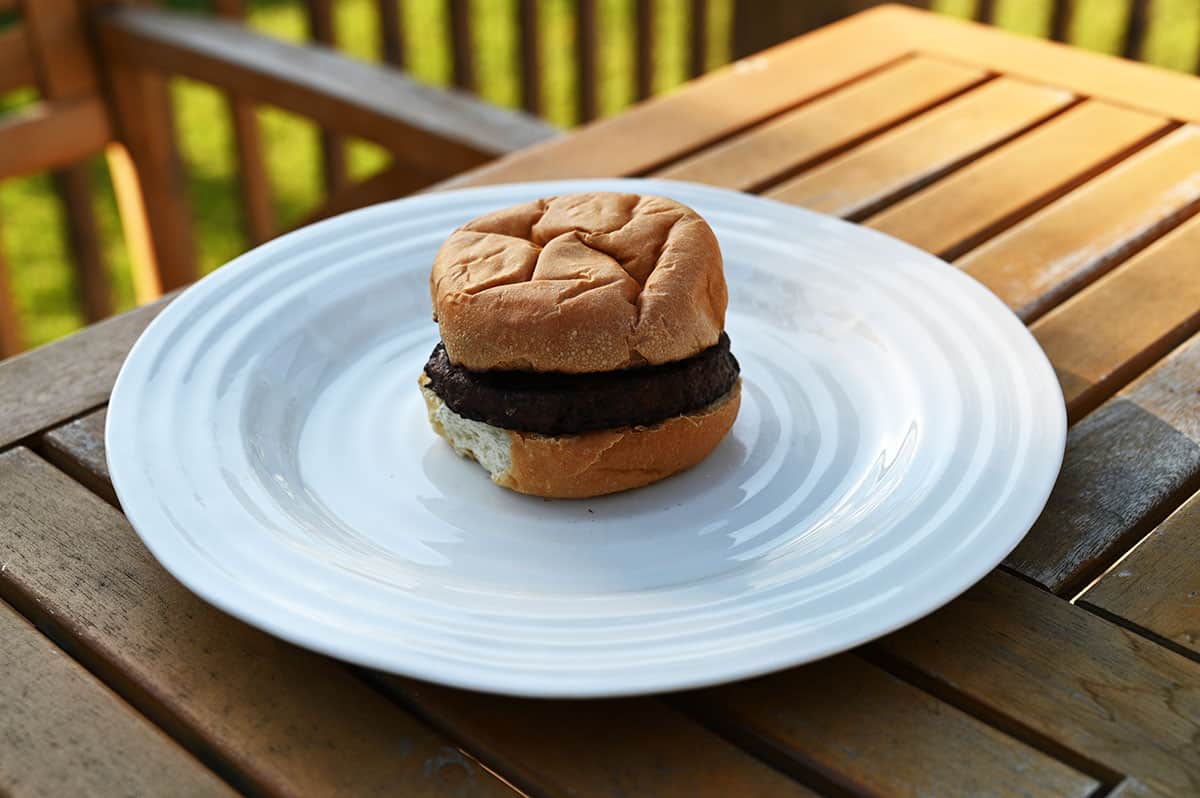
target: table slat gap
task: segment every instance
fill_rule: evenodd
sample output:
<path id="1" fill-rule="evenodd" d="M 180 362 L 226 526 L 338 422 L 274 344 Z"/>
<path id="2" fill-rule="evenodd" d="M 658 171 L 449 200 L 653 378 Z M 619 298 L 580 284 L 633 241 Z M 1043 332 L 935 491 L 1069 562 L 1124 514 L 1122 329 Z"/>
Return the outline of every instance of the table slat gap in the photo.
<path id="1" fill-rule="evenodd" d="M 1097 616 L 1155 644 L 1200 664 L 1200 651 L 1191 649 L 1180 643 L 1162 635 L 1100 605 L 1094 604 L 1087 600 L 1086 593 L 1076 601 L 1076 605 Z"/>
<path id="2" fill-rule="evenodd" d="M 997 721 L 1018 724 L 1114 774 L 1124 773 L 1172 794 L 1195 794 L 1200 786 L 1200 751 L 1194 744 L 1200 729 L 1200 697 L 1190 688 L 1200 677 L 1200 665 L 1074 605 L 1002 573 L 992 573 L 953 602 L 929 616 L 870 645 L 872 649 L 914 671 L 912 678 L 925 679 L 961 694 L 961 698 L 998 717 Z"/>
<path id="3" fill-rule="evenodd" d="M 911 662 L 897 656 L 875 641 L 862 647 L 856 653 L 883 671 L 982 722 L 1008 736 L 1066 765 L 1099 781 L 1103 788 L 1113 789 L 1126 775 L 1098 760 L 1068 746 L 1053 737 L 1032 727 L 1018 718 L 992 707 L 955 685 L 923 671 Z M 1044 593 L 1042 586 L 1032 585 Z"/>
<path id="4" fill-rule="evenodd" d="M 474 693 L 375 672 L 362 672 L 380 690 L 520 790 L 535 798 L 569 794 L 592 795 L 655 795 L 665 798 L 737 795 L 809 797 L 817 795 L 803 781 L 777 769 L 695 721 L 671 705 L 653 697 L 609 699 L 604 701 L 525 699 Z M 631 748 L 621 743 L 636 728 L 637 745 Z"/>
<path id="5" fill-rule="evenodd" d="M 1036 213 L 1103 174 L 1180 127 L 1182 123 L 1172 120 L 1164 120 L 1163 126 L 1124 149 L 1098 162 L 1083 172 L 1041 195 L 978 232 L 936 254 L 944 260 L 952 261 L 959 259 L 998 235 L 1015 226 Z"/>
<path id="6" fill-rule="evenodd" d="M 971 164 L 1019 136 L 1066 112 L 1083 101 L 1066 91 L 1000 77 L 983 85 L 806 173 L 782 183 L 767 192 L 770 198 L 853 219 L 871 214 Z"/>
<path id="7" fill-rule="evenodd" d="M 1055 755 L 1019 739 L 876 665 L 858 651 L 750 680 L 671 696 L 666 699 L 717 733 L 785 772 L 793 770 L 819 778 L 811 785 L 820 790 L 858 795 L 921 794 L 975 794 L 986 787 L 993 796 L 1027 796 L 1031 790 L 1088 798 L 1104 779 L 1067 763 Z M 929 750 L 933 740 L 948 735 L 955 739 L 937 744 L 936 752 Z M 905 735 L 899 737 L 891 731 L 907 723 Z"/>
<path id="8" fill-rule="evenodd" d="M 975 82 L 968 85 L 894 120 L 890 121 L 824 153 L 789 168 L 779 174 L 745 189 L 748 193 L 761 194 L 868 142 L 924 115 L 996 79 L 996 74 L 988 73 Z"/>
<path id="9" fill-rule="evenodd" d="M 749 121 L 738 127 L 731 127 L 718 137 L 670 154 L 660 160 L 622 174 L 609 176 L 630 177 L 653 177 L 681 162 L 701 154 L 708 150 L 725 144 L 730 140 L 747 133 L 757 127 L 771 123 L 786 115 L 800 110 L 811 104 L 824 100 L 862 81 L 885 71 L 918 55 L 908 52 L 866 69 L 818 92 L 798 99 L 790 105 L 776 109 L 769 114 Z M 470 172 L 460 177 L 447 181 L 449 187 L 458 188 L 471 183 L 463 183 L 463 179 L 470 177 Z"/>
<path id="10" fill-rule="evenodd" d="M 994 75 L 972 68 L 948 66 L 929 58 L 908 58 L 837 91 L 788 111 L 653 173 L 655 177 L 685 180 L 759 194 L 926 113 L 994 79 Z"/>
<path id="11" fill-rule="evenodd" d="M 843 216 L 847 220 L 860 223 L 952 175 L 968 167 L 1009 144 L 1049 123 L 1083 103 L 1087 98 L 1077 97 L 1068 103 L 1031 122 L 1027 125 L 983 147 L 922 176 L 918 179 L 887 194 L 870 203 L 866 204 Z"/>

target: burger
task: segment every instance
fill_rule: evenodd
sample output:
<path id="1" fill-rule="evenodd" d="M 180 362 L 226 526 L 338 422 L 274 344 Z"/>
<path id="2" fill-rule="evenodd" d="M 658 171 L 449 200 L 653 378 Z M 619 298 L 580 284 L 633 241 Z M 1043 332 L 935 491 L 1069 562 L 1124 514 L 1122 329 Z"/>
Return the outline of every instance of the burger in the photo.
<path id="1" fill-rule="evenodd" d="M 554 196 L 486 214 L 460 227 L 444 242 L 433 262 L 430 285 L 434 315 L 441 337 L 418 380 L 432 427 L 461 455 L 478 461 L 497 484 L 521 493 L 558 498 L 592 497 L 646 485 L 696 465 L 715 448 L 732 426 L 740 405 L 739 367 L 723 329 L 728 296 L 719 245 L 709 225 L 694 210 L 664 197 L 600 192 Z"/>

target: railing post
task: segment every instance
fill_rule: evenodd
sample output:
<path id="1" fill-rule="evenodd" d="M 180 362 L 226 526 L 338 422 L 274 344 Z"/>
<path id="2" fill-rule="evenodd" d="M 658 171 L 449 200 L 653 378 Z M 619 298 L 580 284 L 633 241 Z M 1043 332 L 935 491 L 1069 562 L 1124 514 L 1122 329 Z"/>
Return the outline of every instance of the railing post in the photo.
<path id="1" fill-rule="evenodd" d="M 818 2 L 811 0 L 734 0 L 733 39 L 733 55 L 735 59 L 749 56 L 794 37 L 881 3 L 886 0 L 825 0 Z M 909 6 L 928 7 L 928 0 L 898 0 Z"/>
<path id="2" fill-rule="evenodd" d="M 118 141 L 109 147 L 108 159 L 133 268 L 134 287 L 139 302 L 144 302 L 195 280 L 197 276 L 195 247 L 183 170 L 177 147 L 166 76 L 147 69 L 118 63 L 108 63 L 107 67 L 114 119 Z"/>

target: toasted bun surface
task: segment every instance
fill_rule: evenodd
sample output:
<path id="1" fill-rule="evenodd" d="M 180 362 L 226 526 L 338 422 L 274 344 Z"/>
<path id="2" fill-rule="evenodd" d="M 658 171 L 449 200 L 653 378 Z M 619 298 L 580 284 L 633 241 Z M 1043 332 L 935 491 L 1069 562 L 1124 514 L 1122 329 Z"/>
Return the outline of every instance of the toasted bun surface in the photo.
<path id="1" fill-rule="evenodd" d="M 494 369 L 580 373 L 661 364 L 690 357 L 715 344 L 724 324 L 727 296 L 719 247 L 710 226 L 690 208 L 661 197 L 611 193 L 584 193 L 547 198 L 491 213 L 469 222 L 450 236 L 436 256 L 430 279 L 434 311 L 450 361 L 473 371 Z"/>
<path id="2" fill-rule="evenodd" d="M 522 493 L 551 498 L 587 498 L 644 486 L 696 465 L 712 451 L 732 427 L 740 405 L 740 380 L 727 395 L 695 414 L 677 416 L 648 427 L 632 427 L 560 436 L 545 436 L 508 430 L 458 416 L 427 386 L 428 378 L 422 373 L 420 382 L 431 425 L 461 455 L 476 460 L 488 470 L 495 483 Z"/>

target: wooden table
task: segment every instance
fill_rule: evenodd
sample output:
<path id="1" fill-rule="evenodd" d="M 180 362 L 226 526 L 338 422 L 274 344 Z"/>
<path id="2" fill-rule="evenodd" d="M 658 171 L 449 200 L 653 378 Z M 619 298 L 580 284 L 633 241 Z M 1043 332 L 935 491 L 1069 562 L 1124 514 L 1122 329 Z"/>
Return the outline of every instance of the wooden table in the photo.
<path id="1" fill-rule="evenodd" d="M 457 185 L 571 176 L 659 175 L 746 190 L 854 219 L 940 254 L 989 286 L 1028 323 L 1058 369 L 1073 424 L 1063 472 L 1042 518 L 1005 564 L 945 610 L 858 651 L 755 681 L 681 695 L 602 702 L 542 702 L 483 696 L 360 671 L 285 644 L 233 620 L 192 596 L 154 563 L 117 507 L 103 460 L 104 405 L 122 359 L 161 301 L 0 366 L 0 793 L 72 795 L 144 794 L 459 795 L 708 796 L 841 794 L 898 795 L 1200 795 L 1200 494 L 1200 187 L 1200 81 L 898 8 L 858 16 L 722 70 L 678 92 L 470 174 Z"/>

